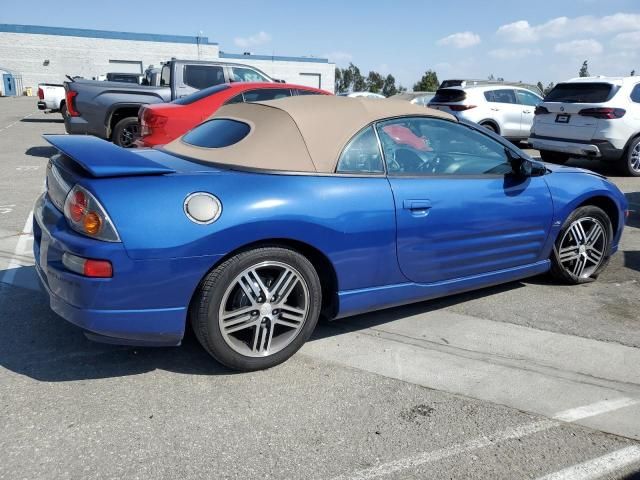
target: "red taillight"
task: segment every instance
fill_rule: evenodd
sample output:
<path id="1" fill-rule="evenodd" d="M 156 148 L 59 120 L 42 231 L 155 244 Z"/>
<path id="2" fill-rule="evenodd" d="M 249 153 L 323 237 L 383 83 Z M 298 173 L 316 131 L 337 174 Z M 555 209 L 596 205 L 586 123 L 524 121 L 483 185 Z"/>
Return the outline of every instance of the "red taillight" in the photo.
<path id="1" fill-rule="evenodd" d="M 75 101 L 75 97 L 77 96 L 77 92 L 71 90 L 67 90 L 65 95 L 66 99 L 66 103 L 67 113 L 69 116 L 76 117 L 81 114 L 76 110 Z"/>
<path id="2" fill-rule="evenodd" d="M 84 275 L 88 277 L 103 278 L 111 278 L 113 275 L 113 271 L 111 263 L 109 261 L 101 260 L 97 260 L 87 259 L 84 263 Z"/>
<path id="3" fill-rule="evenodd" d="M 89 259 L 77 256 L 67 252 L 65 252 L 62 257 L 62 264 L 70 271 L 83 276 L 95 278 L 113 278 L 113 268 L 111 262 L 104 260 Z"/>
<path id="4" fill-rule="evenodd" d="M 141 127 L 140 136 L 147 136 L 152 134 L 154 129 L 159 129 L 163 127 L 167 123 L 168 117 L 167 117 L 154 113 L 152 109 L 147 108 L 143 108 L 140 113 L 139 118 Z"/>
<path id="5" fill-rule="evenodd" d="M 477 107 L 474 105 L 448 105 L 448 108 L 453 111 L 463 111 L 475 108 Z"/>
<path id="6" fill-rule="evenodd" d="M 625 115 L 626 111 L 624 109 L 616 108 L 587 108 L 579 111 L 579 115 L 591 117 L 601 119 L 616 119 L 621 118 Z"/>
<path id="7" fill-rule="evenodd" d="M 44 98 L 44 93 L 42 89 L 42 88 L 39 87 L 37 93 L 38 98 L 41 100 L 45 99 Z"/>
<path id="8" fill-rule="evenodd" d="M 548 109 L 546 107 L 542 106 L 536 106 L 534 111 L 534 115 L 548 114 L 550 113 Z"/>
<path id="9" fill-rule="evenodd" d="M 87 209 L 87 200 L 85 195 L 83 191 L 78 190 L 73 193 L 71 202 L 69 206 L 69 211 L 71 218 L 74 222 L 81 222 L 84 216 Z"/>

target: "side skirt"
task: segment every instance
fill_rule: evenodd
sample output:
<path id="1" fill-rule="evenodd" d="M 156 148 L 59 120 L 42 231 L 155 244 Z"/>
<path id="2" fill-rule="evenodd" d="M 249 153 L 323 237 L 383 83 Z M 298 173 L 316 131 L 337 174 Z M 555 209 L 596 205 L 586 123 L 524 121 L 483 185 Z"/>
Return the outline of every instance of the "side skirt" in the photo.
<path id="1" fill-rule="evenodd" d="M 536 263 L 463 278 L 427 284 L 406 283 L 339 292 L 339 310 L 336 319 L 377 310 L 441 297 L 518 280 L 547 272 L 552 264 L 548 259 Z"/>

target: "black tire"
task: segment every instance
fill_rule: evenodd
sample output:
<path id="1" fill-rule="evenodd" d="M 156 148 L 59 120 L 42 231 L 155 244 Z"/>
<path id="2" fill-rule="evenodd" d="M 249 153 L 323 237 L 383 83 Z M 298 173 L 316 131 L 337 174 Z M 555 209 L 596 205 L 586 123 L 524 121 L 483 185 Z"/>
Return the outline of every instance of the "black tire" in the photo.
<path id="1" fill-rule="evenodd" d="M 570 159 L 569 155 L 557 152 L 541 150 L 540 155 L 542 161 L 550 163 L 561 164 L 565 163 Z"/>
<path id="2" fill-rule="evenodd" d="M 610 257 L 610 246 L 613 235 L 613 231 L 610 219 L 604 211 L 598 207 L 589 205 L 577 208 L 567 219 L 564 223 L 560 231 L 556 240 L 551 258 L 552 265 L 551 272 L 552 276 L 561 282 L 574 285 L 590 282 L 596 279 L 607 265 Z M 562 242 L 567 234 L 571 235 L 568 231 L 577 220 L 581 220 L 588 221 L 588 219 L 595 219 L 602 227 L 604 237 L 601 244 L 597 246 L 602 249 L 602 258 L 599 265 L 590 265 L 590 269 L 594 269 L 586 276 L 578 276 L 568 270 L 576 263 L 569 263 L 565 265 L 561 263 L 559 254 Z M 578 256 L 582 254 L 581 250 L 577 248 Z M 589 237 L 589 231 L 586 231 L 586 236 Z"/>
<path id="3" fill-rule="evenodd" d="M 640 177 L 640 137 L 636 137 L 638 138 L 632 139 L 627 148 L 619 163 L 619 169 L 623 175 L 634 177 Z"/>
<path id="4" fill-rule="evenodd" d="M 63 120 L 66 120 L 68 116 L 67 107 L 66 108 L 66 103 L 63 103 L 60 108 L 60 112 L 62 116 Z"/>
<path id="5" fill-rule="evenodd" d="M 201 283 L 191 304 L 190 318 L 193 329 L 199 341 L 208 353 L 221 363 L 234 370 L 252 371 L 270 368 L 285 361 L 297 352 L 308 339 L 316 326 L 321 310 L 322 291 L 318 274 L 308 259 L 295 251 L 275 246 L 268 246 L 240 253 L 228 259 L 208 274 Z M 284 348 L 266 356 L 255 356 L 243 355 L 230 346 L 222 333 L 219 320 L 219 312 L 224 298 L 228 291 L 233 288 L 237 277 L 247 269 L 265 262 L 277 262 L 291 267 L 302 277 L 308 290 L 308 313 L 296 335 Z M 258 335 L 258 326 L 256 326 L 253 335 Z"/>
<path id="6" fill-rule="evenodd" d="M 135 147 L 134 141 L 138 138 L 139 130 L 139 125 L 137 117 L 128 117 L 119 121 L 113 129 L 112 140 L 114 144 L 124 148 L 131 148 Z"/>
<path id="7" fill-rule="evenodd" d="M 482 123 L 481 126 L 490 131 L 494 133 L 498 134 L 498 130 L 496 126 L 494 124 L 490 123 L 486 122 L 488 123 Z"/>

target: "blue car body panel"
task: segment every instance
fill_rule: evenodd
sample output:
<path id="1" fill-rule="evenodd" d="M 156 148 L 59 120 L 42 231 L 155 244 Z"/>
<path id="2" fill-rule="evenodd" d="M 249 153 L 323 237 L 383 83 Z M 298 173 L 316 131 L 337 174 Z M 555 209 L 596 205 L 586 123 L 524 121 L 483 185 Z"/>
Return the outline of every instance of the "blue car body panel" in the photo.
<path id="1" fill-rule="evenodd" d="M 618 247 L 627 202 L 617 188 L 603 178 L 573 169 L 554 168 L 546 175 L 518 180 L 510 176 L 475 178 L 438 177 L 406 178 L 371 176 L 278 174 L 230 170 L 187 160 L 156 150 L 128 151 L 92 137 L 50 139 L 65 155 L 51 158 L 57 168 L 93 194 L 104 207 L 119 233 L 121 242 L 103 242 L 75 233 L 45 193 L 37 202 L 34 218 L 34 252 L 37 270 L 51 298 L 51 306 L 58 314 L 104 341 L 154 345 L 178 345 L 182 338 L 192 297 L 206 274 L 230 254 L 255 243 L 285 242 L 313 249 L 326 258 L 335 272 L 338 304 L 332 313 L 336 318 L 524 278 L 548 270 L 554 241 L 563 222 L 576 207 L 593 196 L 605 197 L 621 211 L 612 248 Z M 220 199 L 223 211 L 217 222 L 206 225 L 192 223 L 184 213 L 185 197 L 197 191 L 210 192 Z M 89 279 L 66 270 L 61 261 L 63 252 L 112 262 L 114 274 L 110 279 Z"/>

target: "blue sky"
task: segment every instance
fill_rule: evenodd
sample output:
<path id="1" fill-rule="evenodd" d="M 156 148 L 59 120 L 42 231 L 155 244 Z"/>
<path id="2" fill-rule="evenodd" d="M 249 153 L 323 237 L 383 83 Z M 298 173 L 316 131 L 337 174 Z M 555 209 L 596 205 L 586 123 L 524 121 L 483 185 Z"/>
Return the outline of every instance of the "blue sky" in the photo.
<path id="1" fill-rule="evenodd" d="M 98 8 L 94 1 L 66 3 L 30 0 L 28 9 L 19 2 L 5 2 L 0 11 L 0 22 L 141 32 L 194 35 L 201 31 L 226 52 L 250 51 L 259 54 L 328 56 L 342 67 L 352 60 L 366 74 L 370 69 L 393 74 L 404 85 L 410 87 L 426 69 L 435 69 L 440 79 L 458 77 L 484 78 L 490 74 L 507 79 L 534 82 L 558 81 L 575 76 L 583 60 L 588 58 L 591 74 L 626 75 L 633 69 L 640 73 L 640 0 L 540 0 L 528 2 L 514 0 L 472 1 L 428 1 L 398 0 L 394 2 L 326 1 L 322 2 L 237 0 L 233 1 L 193 0 L 186 2 L 156 0 L 152 2 L 112 0 L 102 4 L 107 8 Z"/>

